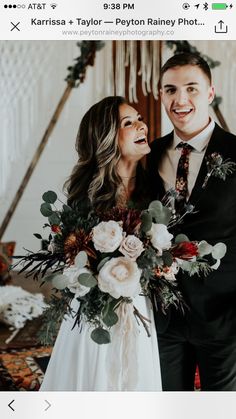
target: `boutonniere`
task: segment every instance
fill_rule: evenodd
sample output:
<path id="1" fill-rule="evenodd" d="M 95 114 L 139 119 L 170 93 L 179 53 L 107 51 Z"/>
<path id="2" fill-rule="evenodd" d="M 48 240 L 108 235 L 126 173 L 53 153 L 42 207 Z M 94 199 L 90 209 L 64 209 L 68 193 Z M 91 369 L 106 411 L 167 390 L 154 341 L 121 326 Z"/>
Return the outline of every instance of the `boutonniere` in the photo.
<path id="1" fill-rule="evenodd" d="M 211 176 L 224 180 L 226 180 L 226 177 L 231 174 L 236 170 L 236 163 L 231 161 L 230 159 L 223 160 L 223 157 L 218 152 L 214 152 L 207 156 L 206 155 L 207 172 L 202 188 L 205 188 Z"/>

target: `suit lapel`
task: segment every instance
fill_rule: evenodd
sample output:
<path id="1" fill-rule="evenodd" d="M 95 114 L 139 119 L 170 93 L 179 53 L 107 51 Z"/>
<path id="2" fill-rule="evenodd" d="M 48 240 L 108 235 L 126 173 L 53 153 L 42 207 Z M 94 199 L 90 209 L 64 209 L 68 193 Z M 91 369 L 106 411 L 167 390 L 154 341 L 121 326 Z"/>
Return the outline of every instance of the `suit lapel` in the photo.
<path id="1" fill-rule="evenodd" d="M 224 156 L 225 149 L 227 145 L 223 138 L 224 136 L 224 130 L 223 130 L 216 124 L 210 140 L 207 147 L 206 152 L 201 165 L 196 181 L 189 199 L 189 202 L 194 205 L 199 199 L 207 190 L 207 186 L 204 190 L 203 187 L 202 187 L 206 176 L 207 174 L 207 163 L 206 165 L 207 156 L 211 155 L 213 152 L 217 152 L 223 156 Z"/>
<path id="2" fill-rule="evenodd" d="M 158 199 L 161 199 L 165 194 L 166 193 L 162 179 L 159 174 L 158 167 L 163 155 L 168 147 L 170 146 L 173 140 L 173 131 L 164 137 L 158 140 L 156 140 L 155 146 L 155 150 L 152 155 L 152 160 L 150 166 L 151 166 L 152 174 L 152 179 L 153 179 L 157 180 L 158 188 Z M 156 190 L 155 185 L 152 189 Z"/>
<path id="3" fill-rule="evenodd" d="M 155 140 L 157 141 L 156 146 L 157 144 L 157 149 L 155 155 L 157 160 L 156 161 L 157 163 L 155 167 L 158 168 L 159 162 L 161 161 L 162 157 L 166 150 L 171 144 L 173 140 L 173 130 L 172 132 L 161 139 L 159 140 Z"/>

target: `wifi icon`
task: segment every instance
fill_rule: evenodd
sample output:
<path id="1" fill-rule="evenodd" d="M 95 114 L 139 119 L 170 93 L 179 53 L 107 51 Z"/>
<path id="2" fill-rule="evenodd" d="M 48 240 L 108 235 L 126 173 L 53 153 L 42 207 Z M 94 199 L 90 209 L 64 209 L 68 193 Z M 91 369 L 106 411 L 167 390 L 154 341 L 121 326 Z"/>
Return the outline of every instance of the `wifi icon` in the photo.
<path id="1" fill-rule="evenodd" d="M 53 3 L 49 5 L 54 9 L 57 7 L 57 4 Z"/>

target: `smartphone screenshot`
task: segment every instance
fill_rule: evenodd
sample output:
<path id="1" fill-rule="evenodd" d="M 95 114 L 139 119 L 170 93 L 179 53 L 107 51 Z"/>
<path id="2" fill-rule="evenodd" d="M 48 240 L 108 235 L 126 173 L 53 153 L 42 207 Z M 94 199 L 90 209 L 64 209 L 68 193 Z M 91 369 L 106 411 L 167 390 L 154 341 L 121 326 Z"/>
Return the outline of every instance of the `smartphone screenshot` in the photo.
<path id="1" fill-rule="evenodd" d="M 61 418 L 71 415 L 91 419 L 128 417 L 169 419 L 234 418 L 236 382 L 236 197 L 236 121 L 235 117 L 236 75 L 236 3 L 230 2 L 167 0 L 163 2 L 134 0 L 124 1 L 88 0 L 82 3 L 75 0 L 38 3 L 0 0 L 0 415 L 2 419 Z"/>

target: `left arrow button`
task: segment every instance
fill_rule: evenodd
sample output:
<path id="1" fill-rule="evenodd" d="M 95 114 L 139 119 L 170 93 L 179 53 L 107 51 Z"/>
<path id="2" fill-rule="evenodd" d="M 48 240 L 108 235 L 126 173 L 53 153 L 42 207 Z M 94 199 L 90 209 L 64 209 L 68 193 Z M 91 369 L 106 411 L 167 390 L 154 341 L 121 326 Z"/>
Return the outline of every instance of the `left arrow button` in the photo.
<path id="1" fill-rule="evenodd" d="M 11 410 L 14 411 L 16 410 L 12 407 L 12 403 L 13 404 L 15 400 L 12 400 L 8 405 Z"/>

